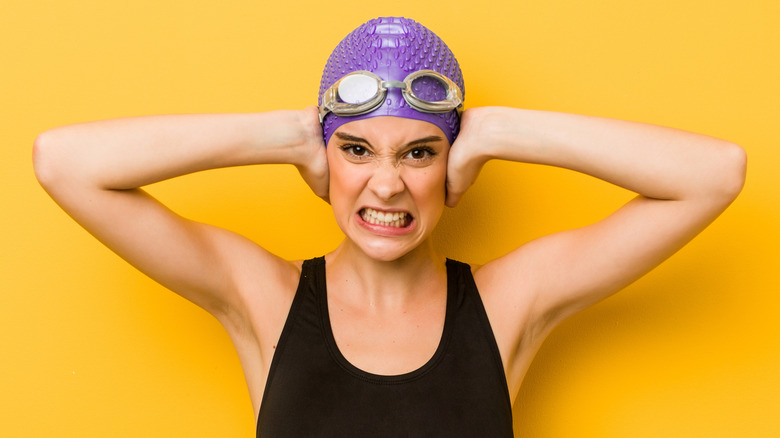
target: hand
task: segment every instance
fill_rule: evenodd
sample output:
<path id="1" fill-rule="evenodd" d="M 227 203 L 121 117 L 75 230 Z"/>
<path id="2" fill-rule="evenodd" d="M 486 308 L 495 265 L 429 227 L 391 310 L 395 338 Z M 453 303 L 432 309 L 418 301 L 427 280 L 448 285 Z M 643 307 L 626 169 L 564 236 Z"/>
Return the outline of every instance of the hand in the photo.
<path id="1" fill-rule="evenodd" d="M 301 118 L 305 132 L 305 140 L 302 149 L 302 158 L 296 166 L 299 172 L 305 181 L 316 195 L 329 203 L 329 169 L 325 145 L 322 134 L 322 130 L 319 120 L 318 110 L 316 106 L 312 106 L 305 109 L 301 112 Z"/>
<path id="2" fill-rule="evenodd" d="M 463 112 L 461 118 L 460 133 L 449 150 L 446 186 L 446 197 L 445 204 L 450 207 L 455 207 L 469 187 L 475 182 L 483 166 L 489 159 L 485 152 L 486 137 L 477 132 L 483 130 L 484 125 L 482 116 L 484 111 L 482 108 L 472 108 Z"/>

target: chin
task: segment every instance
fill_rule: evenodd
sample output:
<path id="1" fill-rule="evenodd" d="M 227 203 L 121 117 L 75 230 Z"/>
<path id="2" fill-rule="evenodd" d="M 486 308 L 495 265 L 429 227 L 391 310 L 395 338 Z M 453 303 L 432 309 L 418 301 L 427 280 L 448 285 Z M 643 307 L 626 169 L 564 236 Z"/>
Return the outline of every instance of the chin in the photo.
<path id="1" fill-rule="evenodd" d="M 395 242 L 391 241 L 367 242 L 357 242 L 353 240 L 353 243 L 368 257 L 376 261 L 391 262 L 401 259 L 413 252 L 420 247 L 420 243 L 411 246 L 408 242 Z M 389 239 L 379 239 L 382 240 L 391 240 Z"/>

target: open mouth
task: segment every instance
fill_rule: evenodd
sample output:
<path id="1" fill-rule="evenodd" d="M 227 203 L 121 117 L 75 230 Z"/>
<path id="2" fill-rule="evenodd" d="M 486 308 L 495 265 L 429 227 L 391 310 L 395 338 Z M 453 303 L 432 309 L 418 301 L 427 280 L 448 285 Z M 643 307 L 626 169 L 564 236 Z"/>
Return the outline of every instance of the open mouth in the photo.
<path id="1" fill-rule="evenodd" d="M 406 212 L 384 212 L 375 210 L 369 207 L 361 209 L 360 214 L 361 218 L 366 222 L 375 225 L 397 228 L 403 228 L 409 226 L 412 221 L 412 216 Z"/>

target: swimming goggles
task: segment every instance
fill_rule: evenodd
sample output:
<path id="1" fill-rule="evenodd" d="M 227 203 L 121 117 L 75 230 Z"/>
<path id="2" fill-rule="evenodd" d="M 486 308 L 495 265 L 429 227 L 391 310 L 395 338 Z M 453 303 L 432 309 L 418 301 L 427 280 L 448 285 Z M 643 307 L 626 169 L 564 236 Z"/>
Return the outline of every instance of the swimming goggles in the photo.
<path id="1" fill-rule="evenodd" d="M 417 111 L 428 113 L 445 113 L 461 107 L 463 103 L 463 95 L 458 85 L 447 77 L 435 71 L 429 70 L 420 70 L 410 74 L 402 81 L 395 80 L 385 81 L 374 73 L 366 71 L 356 71 L 348 74 L 340 79 L 322 94 L 322 103 L 319 108 L 320 123 L 330 111 L 339 116 L 354 116 L 368 113 L 378 108 L 385 100 L 388 88 L 399 88 L 406 102 Z M 423 99 L 415 94 L 413 86 L 417 80 L 430 79 L 438 82 L 446 93 L 444 100 L 432 101 Z"/>

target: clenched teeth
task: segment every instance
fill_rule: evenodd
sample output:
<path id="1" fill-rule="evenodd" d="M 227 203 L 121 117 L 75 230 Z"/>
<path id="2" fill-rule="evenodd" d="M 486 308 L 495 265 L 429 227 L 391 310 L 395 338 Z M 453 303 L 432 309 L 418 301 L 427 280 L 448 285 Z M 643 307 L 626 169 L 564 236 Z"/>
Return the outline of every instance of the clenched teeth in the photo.
<path id="1" fill-rule="evenodd" d="M 410 218 L 406 212 L 383 212 L 368 208 L 364 208 L 360 213 L 363 220 L 369 223 L 377 225 L 399 228 L 403 227 L 407 225 L 407 218 Z"/>

